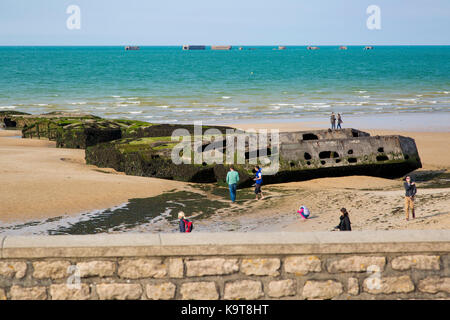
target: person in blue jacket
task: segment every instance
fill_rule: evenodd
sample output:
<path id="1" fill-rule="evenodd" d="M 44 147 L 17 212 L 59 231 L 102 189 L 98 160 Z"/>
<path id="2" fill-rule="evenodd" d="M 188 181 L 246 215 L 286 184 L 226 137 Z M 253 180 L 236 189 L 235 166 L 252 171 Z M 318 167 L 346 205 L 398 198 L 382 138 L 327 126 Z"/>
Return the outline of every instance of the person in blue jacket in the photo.
<path id="1" fill-rule="evenodd" d="M 255 190 L 256 200 L 263 199 L 264 199 L 261 188 L 262 182 L 262 170 L 259 166 L 255 166 L 254 170 L 256 171 L 256 174 L 254 179 L 255 183 Z"/>
<path id="2" fill-rule="evenodd" d="M 183 211 L 180 211 L 178 214 L 179 224 L 179 228 L 180 232 L 184 233 L 186 232 L 185 225 L 185 215 Z"/>

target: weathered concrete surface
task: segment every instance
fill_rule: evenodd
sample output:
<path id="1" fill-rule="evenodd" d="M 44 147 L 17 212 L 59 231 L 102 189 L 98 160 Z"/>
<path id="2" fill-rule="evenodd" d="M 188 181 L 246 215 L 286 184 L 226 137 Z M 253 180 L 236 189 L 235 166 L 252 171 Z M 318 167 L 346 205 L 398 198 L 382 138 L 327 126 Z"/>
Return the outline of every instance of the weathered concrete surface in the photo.
<path id="1" fill-rule="evenodd" d="M 367 137 L 371 135 L 369 133 L 358 130 L 351 128 L 344 128 L 346 129 L 334 130 L 329 129 L 327 130 L 313 130 L 293 132 L 284 132 L 280 133 L 280 143 L 294 143 L 304 141 L 339 139 L 355 138 L 362 137 Z"/>
<path id="2" fill-rule="evenodd" d="M 88 257 L 106 257 L 169 256 L 190 256 L 199 254 L 203 256 L 215 256 L 255 254 L 267 254 L 271 255 L 286 254 L 326 254 L 330 253 L 345 254 L 388 252 L 402 252 L 406 253 L 450 251 L 450 230 L 402 230 L 400 231 L 353 231 L 348 233 L 336 232 L 304 232 L 300 233 L 288 232 L 260 233 L 203 233 L 181 234 L 177 233 L 169 234 L 120 234 L 79 236 L 75 235 L 47 236 L 5 236 L 0 252 L 0 258 L 10 258 L 69 257 L 73 256 Z"/>
<path id="3" fill-rule="evenodd" d="M 276 174 L 268 175 L 263 171 L 265 184 L 307 180 L 316 178 L 352 175 L 365 175 L 392 178 L 400 177 L 420 167 L 421 164 L 416 145 L 413 139 L 400 136 L 382 136 L 370 137 L 367 133 L 352 129 L 330 131 L 324 130 L 283 133 L 279 135 L 280 144 L 278 153 L 272 154 L 273 149 L 269 142 L 267 150 L 258 150 L 259 157 L 264 151 L 269 156 L 275 157 L 280 164 Z M 110 167 L 130 175 L 147 176 L 193 182 L 219 182 L 224 183 L 229 165 L 210 163 L 205 160 L 201 163 L 195 164 L 193 156 L 188 156 L 187 163 L 175 164 L 172 160 L 173 152 L 178 153 L 179 145 L 168 136 L 116 140 L 93 146 L 86 150 L 86 162 L 101 167 Z M 249 151 L 249 142 L 247 138 L 244 151 L 245 163 L 233 165 L 240 175 L 239 187 L 248 187 L 253 183 L 252 160 L 258 155 Z M 226 151 L 227 141 L 221 138 L 213 141 L 204 136 L 201 148 L 195 149 L 193 142 L 190 149 L 204 156 L 208 149 L 220 153 L 221 163 L 226 163 Z M 235 139 L 234 146 L 238 144 L 238 138 L 247 134 L 240 132 Z"/>
<path id="4" fill-rule="evenodd" d="M 268 135 L 266 140 L 263 134 L 242 131 L 223 126 L 203 126 L 200 130 L 193 125 L 155 124 L 140 121 L 119 119 L 107 120 L 89 114 L 57 112 L 40 115 L 5 112 L 0 115 L 0 122 L 7 126 L 22 129 L 23 138 L 44 138 L 56 141 L 57 147 L 86 149 L 86 163 L 101 167 L 108 167 L 130 175 L 142 176 L 201 183 L 218 182 L 224 184 L 229 165 L 226 160 L 227 148 L 233 142 L 235 149 L 229 154 L 234 155 L 234 165 L 240 176 L 238 187 L 248 187 L 253 184 L 254 164 L 262 165 L 265 184 L 299 181 L 323 177 L 333 177 L 351 175 L 365 175 L 389 178 L 398 178 L 422 166 L 414 139 L 400 136 L 379 136 L 371 137 L 368 133 L 353 129 L 329 130 L 317 130 L 279 133 L 279 144 L 276 148 L 274 138 Z M 184 152 L 178 141 L 173 141 L 172 136 L 176 131 L 178 136 L 201 137 L 200 146 L 191 141 L 191 152 Z M 271 157 L 280 164 L 276 173 L 270 173 L 267 164 L 261 157 L 265 155 Z M 267 141 L 268 145 L 261 146 L 258 150 L 252 150 L 253 143 Z M 222 160 L 214 161 L 205 156 L 213 151 Z M 181 157 L 185 162 L 176 164 L 173 160 L 175 155 Z M 238 140 L 244 143 L 244 150 L 237 150 Z M 234 133 L 234 138 L 230 140 L 224 135 Z M 198 159 L 196 153 L 200 153 L 200 161 L 193 161 Z"/>

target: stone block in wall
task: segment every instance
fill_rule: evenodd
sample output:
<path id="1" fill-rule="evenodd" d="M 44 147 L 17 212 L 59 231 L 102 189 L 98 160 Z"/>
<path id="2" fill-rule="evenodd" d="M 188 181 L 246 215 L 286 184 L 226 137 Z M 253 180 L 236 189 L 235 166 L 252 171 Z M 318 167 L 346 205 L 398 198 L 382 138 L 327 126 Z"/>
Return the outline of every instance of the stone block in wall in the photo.
<path id="1" fill-rule="evenodd" d="M 373 256 L 353 256 L 345 258 L 328 262 L 328 267 L 327 265 L 328 272 L 332 273 L 345 272 L 365 272 L 367 271 L 369 267 L 377 267 L 379 271 L 383 271 L 386 263 L 385 257 Z"/>
<path id="2" fill-rule="evenodd" d="M 184 274 L 184 266 L 182 258 L 169 258 L 167 262 L 168 264 L 168 274 L 170 278 L 183 278 Z"/>
<path id="3" fill-rule="evenodd" d="M 68 276 L 68 269 L 71 264 L 67 261 L 39 261 L 37 262 L 33 262 L 33 277 L 37 279 L 47 279 L 45 278 L 54 279 L 60 279 L 64 278 Z"/>
<path id="4" fill-rule="evenodd" d="M 277 276 L 281 273 L 278 271 L 281 265 L 280 259 L 276 258 L 249 258 L 245 259 L 242 259 L 240 269 L 241 272 L 247 275 L 268 276 Z"/>
<path id="5" fill-rule="evenodd" d="M 363 283 L 363 291 L 373 294 L 381 294 L 404 293 L 408 293 L 414 291 L 415 287 L 410 277 L 405 275 L 406 276 L 392 277 L 376 278 L 370 277 L 366 278 Z"/>
<path id="6" fill-rule="evenodd" d="M 106 277 L 115 275 L 116 266 L 115 262 L 111 261 L 103 261 L 94 261 L 80 262 L 76 264 L 79 271 L 81 277 Z"/>
<path id="7" fill-rule="evenodd" d="M 7 299 L 6 294 L 4 290 L 0 288 L 0 300 L 5 300 Z"/>
<path id="8" fill-rule="evenodd" d="M 91 292 L 90 288 L 88 284 L 80 284 L 80 288 L 72 288 L 68 286 L 69 285 L 65 284 L 52 284 L 50 287 L 50 295 L 52 300 L 88 300 L 91 296 Z"/>
<path id="9" fill-rule="evenodd" d="M 142 288 L 140 284 L 116 283 L 112 283 L 108 284 L 96 284 L 96 291 L 100 300 L 136 300 L 141 298 L 142 292 Z"/>
<path id="10" fill-rule="evenodd" d="M 219 294 L 217 290 L 215 282 L 188 282 L 182 284 L 181 287 L 180 292 L 183 300 L 216 300 L 219 298 Z"/>
<path id="11" fill-rule="evenodd" d="M 27 269 L 27 265 L 26 262 L 14 261 L 0 261 L 0 277 L 14 278 L 19 279 L 23 278 L 26 274 Z"/>
<path id="12" fill-rule="evenodd" d="M 119 277 L 124 278 L 130 279 L 149 278 L 164 278 L 167 274 L 167 267 L 162 261 L 162 259 L 149 259 L 144 258 L 140 259 L 124 259 L 119 262 L 118 273 Z"/>
<path id="13" fill-rule="evenodd" d="M 320 259 L 316 256 L 293 256 L 291 257 L 287 257 L 284 261 L 284 268 L 285 272 L 289 273 L 293 273 L 300 276 L 305 275 L 310 272 L 321 272 L 321 263 Z"/>
<path id="14" fill-rule="evenodd" d="M 359 293 L 359 282 L 357 278 L 351 277 L 348 280 L 347 289 L 347 293 L 351 295 L 358 295 Z"/>
<path id="15" fill-rule="evenodd" d="M 186 275 L 189 277 L 201 276 L 210 275 L 224 275 L 233 273 L 239 271 L 238 259 L 211 258 L 210 259 L 192 260 L 185 260 L 186 270 Z"/>
<path id="16" fill-rule="evenodd" d="M 450 278 L 448 277 L 443 278 L 435 277 L 429 277 L 419 281 L 418 289 L 422 292 L 428 293 L 432 293 L 432 294 L 440 292 L 450 293 Z"/>
<path id="17" fill-rule="evenodd" d="M 155 300 L 164 300 L 173 299 L 175 295 L 176 287 L 176 285 L 170 282 L 163 282 L 165 283 L 153 284 L 147 284 L 146 289 L 146 294 L 148 299 Z"/>
<path id="18" fill-rule="evenodd" d="M 305 285 L 304 285 L 302 294 L 304 298 L 309 299 L 331 299 L 336 297 L 343 293 L 343 287 L 341 283 L 337 281 L 331 280 L 325 281 L 306 281 Z"/>
<path id="19" fill-rule="evenodd" d="M 292 296 L 296 294 L 296 281 L 295 281 L 291 279 L 287 279 L 285 280 L 271 281 L 268 286 L 267 291 L 268 296 L 275 298 L 278 298 L 288 296 Z"/>
<path id="20" fill-rule="evenodd" d="M 11 300 L 46 300 L 47 298 L 47 293 L 46 288 L 41 286 L 31 287 L 23 287 L 15 285 L 11 287 L 10 292 L 10 296 Z"/>
<path id="21" fill-rule="evenodd" d="M 260 281 L 248 280 L 237 280 L 239 281 L 228 282 L 225 284 L 224 295 L 224 300 L 233 300 L 237 299 L 244 300 L 252 300 L 257 299 L 263 296 L 262 284 Z"/>
<path id="22" fill-rule="evenodd" d="M 440 270 L 440 256 L 420 255 L 413 255 L 411 256 L 403 256 L 394 258 L 391 263 L 393 270 L 407 270 L 412 268 L 422 270 Z"/>

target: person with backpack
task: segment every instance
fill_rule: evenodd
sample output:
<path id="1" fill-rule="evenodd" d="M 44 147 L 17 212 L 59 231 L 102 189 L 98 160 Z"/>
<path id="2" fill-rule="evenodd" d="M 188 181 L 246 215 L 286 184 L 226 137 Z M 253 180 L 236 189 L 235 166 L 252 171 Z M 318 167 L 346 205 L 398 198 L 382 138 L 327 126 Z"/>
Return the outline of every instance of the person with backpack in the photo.
<path id="1" fill-rule="evenodd" d="M 181 211 L 178 213 L 179 223 L 179 229 L 181 233 L 190 232 L 192 231 L 193 227 L 193 226 L 192 222 L 185 218 L 185 215 L 183 211 Z"/>
<path id="2" fill-rule="evenodd" d="M 259 166 L 255 166 L 254 170 L 256 171 L 256 174 L 254 179 L 255 183 L 255 188 L 256 200 L 263 199 L 264 199 L 261 188 L 262 182 L 262 170 Z"/>
<path id="3" fill-rule="evenodd" d="M 409 209 L 411 209 L 412 217 L 414 220 L 415 218 L 415 213 L 414 204 L 415 196 L 417 192 L 417 189 L 414 181 L 412 181 L 410 176 L 406 176 L 404 184 L 405 192 L 405 207 L 406 221 L 410 220 L 409 219 Z"/>
<path id="4" fill-rule="evenodd" d="M 235 171 L 233 166 L 230 166 L 229 171 L 227 174 L 226 179 L 226 181 L 229 186 L 230 197 L 232 202 L 234 203 L 236 199 L 236 196 L 237 184 L 239 181 L 239 175 L 237 171 Z"/>

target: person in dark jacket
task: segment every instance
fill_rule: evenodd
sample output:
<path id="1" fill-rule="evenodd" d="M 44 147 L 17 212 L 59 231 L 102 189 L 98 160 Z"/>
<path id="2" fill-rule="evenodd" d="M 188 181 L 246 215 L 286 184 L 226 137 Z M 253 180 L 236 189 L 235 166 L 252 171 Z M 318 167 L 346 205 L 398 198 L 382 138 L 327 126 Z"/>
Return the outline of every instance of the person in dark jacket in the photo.
<path id="1" fill-rule="evenodd" d="M 179 222 L 179 226 L 180 232 L 184 233 L 186 232 L 185 225 L 185 215 L 183 211 L 180 211 L 178 214 Z"/>
<path id="2" fill-rule="evenodd" d="M 351 224 L 348 213 L 346 209 L 347 208 L 341 208 L 341 210 L 340 210 L 342 214 L 340 217 L 340 221 L 339 225 L 335 227 L 335 229 L 339 229 L 341 231 L 351 231 Z"/>
<path id="3" fill-rule="evenodd" d="M 417 191 L 416 187 L 415 182 L 412 181 L 410 176 L 406 176 L 404 184 L 405 192 L 405 209 L 406 219 L 408 222 L 409 218 L 409 209 L 411 209 L 412 217 L 414 220 L 415 218 L 415 213 L 414 204 L 415 196 Z"/>

